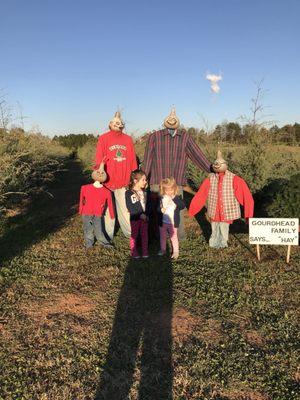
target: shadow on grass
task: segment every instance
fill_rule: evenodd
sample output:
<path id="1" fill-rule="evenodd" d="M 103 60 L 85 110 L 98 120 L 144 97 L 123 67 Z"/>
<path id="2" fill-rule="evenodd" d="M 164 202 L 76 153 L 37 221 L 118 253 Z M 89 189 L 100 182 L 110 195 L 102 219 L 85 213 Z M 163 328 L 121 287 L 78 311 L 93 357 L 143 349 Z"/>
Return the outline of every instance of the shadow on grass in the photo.
<path id="1" fill-rule="evenodd" d="M 70 217 L 78 212 L 77 205 L 79 201 L 80 186 L 87 181 L 82 171 L 81 164 L 77 161 L 69 160 L 66 165 L 66 170 L 58 173 L 55 181 L 48 188 L 49 192 L 53 195 L 53 198 L 45 193 L 39 196 L 31 202 L 25 212 L 10 218 L 4 222 L 2 233 L 0 237 L 0 258 L 1 262 L 9 261 L 14 257 L 20 254 L 34 243 L 38 242 L 62 226 Z"/>
<path id="2" fill-rule="evenodd" d="M 206 210 L 203 208 L 200 212 L 195 215 L 195 218 L 200 227 L 206 242 L 208 242 L 211 234 L 211 226 L 209 222 L 207 220 L 205 214 Z M 192 200 L 194 196 L 190 193 L 184 191 L 184 200 L 186 205 L 188 209 Z"/>
<path id="3" fill-rule="evenodd" d="M 173 278 L 171 261 L 165 258 L 152 257 L 148 260 L 131 260 L 126 268 L 123 285 L 121 289 L 116 310 L 107 356 L 101 377 L 95 400 L 123 400 L 127 399 L 131 390 L 135 391 L 133 398 L 154 400 L 161 399 L 167 400 L 172 398 L 173 371 L 172 366 L 172 338 L 171 331 L 173 294 L 172 289 Z"/>

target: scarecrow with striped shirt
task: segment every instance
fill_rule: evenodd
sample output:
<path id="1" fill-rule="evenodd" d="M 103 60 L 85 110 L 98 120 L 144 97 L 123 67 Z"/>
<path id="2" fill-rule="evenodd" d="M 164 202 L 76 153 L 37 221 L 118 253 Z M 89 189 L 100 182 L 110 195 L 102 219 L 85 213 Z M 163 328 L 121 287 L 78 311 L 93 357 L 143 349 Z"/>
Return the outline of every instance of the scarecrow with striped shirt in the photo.
<path id="1" fill-rule="evenodd" d="M 159 185 L 163 179 L 169 178 L 173 177 L 179 188 L 179 194 L 183 196 L 183 189 L 187 184 L 186 174 L 187 170 L 187 162 L 188 158 L 201 169 L 207 172 L 211 172 L 211 164 L 202 151 L 189 134 L 185 130 L 180 128 L 180 122 L 175 110 L 174 107 L 164 121 L 164 129 L 153 132 L 149 137 L 145 151 L 143 163 L 143 169 L 147 175 L 150 186 L 154 208 L 155 210 L 155 205 L 158 201 Z M 184 210 L 180 211 L 180 222 L 178 230 L 179 239 L 185 239 L 184 222 L 183 214 Z"/>
<path id="2" fill-rule="evenodd" d="M 209 246 L 215 248 L 222 248 L 227 247 L 229 228 L 233 221 L 241 217 L 240 205 L 244 206 L 244 217 L 247 219 L 253 217 L 254 201 L 250 191 L 245 181 L 240 177 L 227 170 L 227 162 L 224 160 L 220 151 L 218 151 L 217 159 L 214 161 L 213 166 L 214 173 L 209 174 L 208 178 L 205 179 L 191 202 L 188 215 L 193 216 L 199 212 L 207 202 L 207 216 L 211 223 L 212 233 L 209 242 Z"/>

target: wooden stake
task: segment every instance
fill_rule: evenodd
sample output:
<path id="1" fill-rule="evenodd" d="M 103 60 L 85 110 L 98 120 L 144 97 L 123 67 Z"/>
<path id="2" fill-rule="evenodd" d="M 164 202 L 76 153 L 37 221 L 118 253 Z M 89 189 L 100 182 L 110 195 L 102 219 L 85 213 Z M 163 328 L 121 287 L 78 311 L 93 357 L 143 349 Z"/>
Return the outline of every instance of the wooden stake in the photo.
<path id="1" fill-rule="evenodd" d="M 288 245 L 287 251 L 287 255 L 286 262 L 289 263 L 290 259 L 291 249 L 291 245 Z"/>
<path id="2" fill-rule="evenodd" d="M 257 252 L 257 256 L 259 262 L 261 260 L 260 255 L 260 246 L 258 243 L 256 246 Z"/>

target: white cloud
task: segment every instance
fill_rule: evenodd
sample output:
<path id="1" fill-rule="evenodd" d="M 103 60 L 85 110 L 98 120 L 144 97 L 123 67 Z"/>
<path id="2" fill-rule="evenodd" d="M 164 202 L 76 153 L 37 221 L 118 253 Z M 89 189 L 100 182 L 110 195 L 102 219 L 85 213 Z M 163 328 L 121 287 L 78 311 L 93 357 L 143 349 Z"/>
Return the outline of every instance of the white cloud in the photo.
<path id="1" fill-rule="evenodd" d="M 221 75 L 207 74 L 206 77 L 206 79 L 210 82 L 211 86 L 211 90 L 215 93 L 219 93 L 220 89 L 219 85 L 218 84 L 219 81 L 222 80 L 222 76 Z"/>

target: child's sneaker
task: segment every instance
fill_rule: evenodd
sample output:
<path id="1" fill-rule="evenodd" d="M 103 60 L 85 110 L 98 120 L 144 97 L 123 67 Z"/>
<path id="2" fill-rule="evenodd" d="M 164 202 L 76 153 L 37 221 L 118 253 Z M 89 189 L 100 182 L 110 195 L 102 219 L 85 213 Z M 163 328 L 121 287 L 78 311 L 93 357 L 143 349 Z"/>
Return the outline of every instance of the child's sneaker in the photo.
<path id="1" fill-rule="evenodd" d="M 149 258 L 149 255 L 144 255 L 141 257 L 145 259 Z"/>
<path id="2" fill-rule="evenodd" d="M 136 256 L 132 256 L 133 259 L 140 259 L 140 256 L 138 255 Z"/>
<path id="3" fill-rule="evenodd" d="M 160 250 L 157 254 L 159 256 L 164 256 L 165 254 L 166 253 Z"/>
<path id="4" fill-rule="evenodd" d="M 179 256 L 179 253 L 173 253 L 171 257 L 172 259 L 177 260 Z"/>

